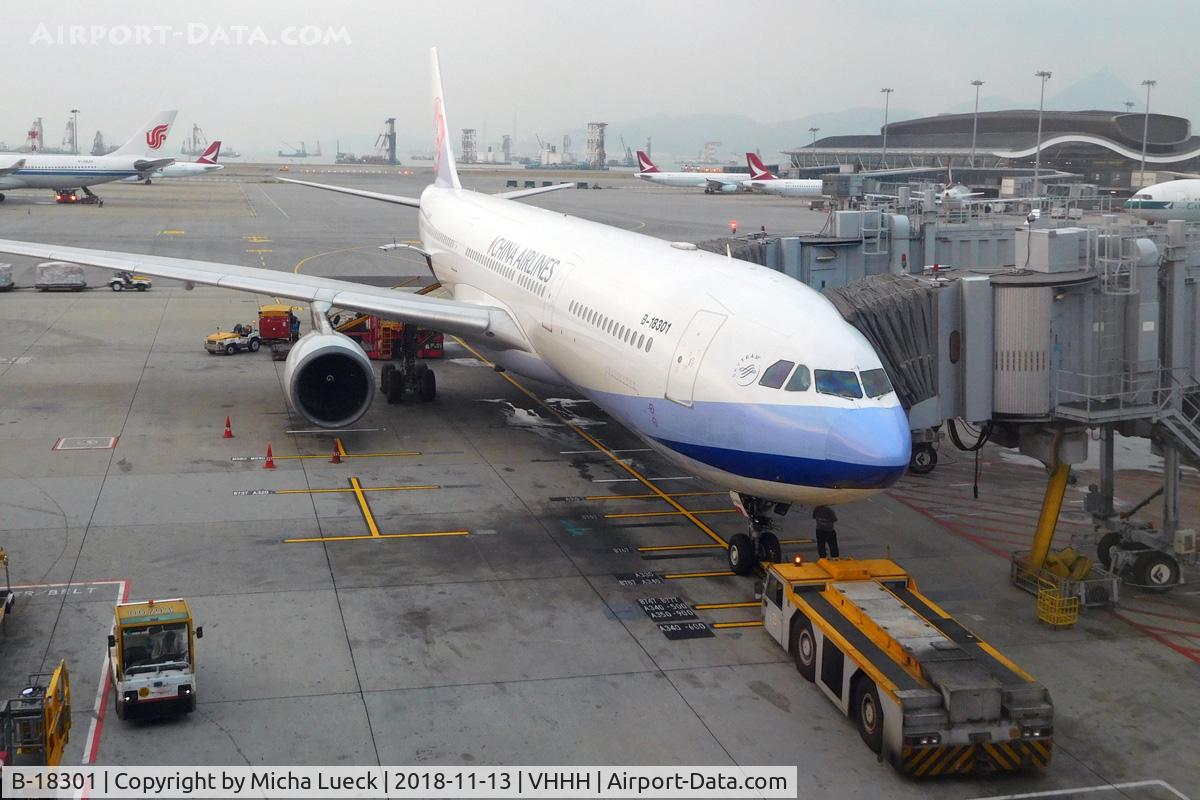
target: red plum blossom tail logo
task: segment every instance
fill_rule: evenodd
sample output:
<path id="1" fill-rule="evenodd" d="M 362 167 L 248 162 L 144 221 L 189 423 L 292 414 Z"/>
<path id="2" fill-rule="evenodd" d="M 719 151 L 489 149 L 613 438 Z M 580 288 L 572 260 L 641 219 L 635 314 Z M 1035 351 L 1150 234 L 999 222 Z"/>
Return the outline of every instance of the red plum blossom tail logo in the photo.
<path id="1" fill-rule="evenodd" d="M 167 124 L 159 124 L 146 132 L 146 143 L 149 148 L 155 150 L 159 149 L 165 141 L 169 127 Z"/>
<path id="2" fill-rule="evenodd" d="M 756 153 L 748 152 L 747 157 L 748 162 L 751 169 L 751 180 L 772 180 L 776 178 L 763 164 L 760 158 Z"/>
<path id="3" fill-rule="evenodd" d="M 639 150 L 636 155 L 639 165 L 641 171 L 650 173 L 659 171 L 647 154 Z"/>

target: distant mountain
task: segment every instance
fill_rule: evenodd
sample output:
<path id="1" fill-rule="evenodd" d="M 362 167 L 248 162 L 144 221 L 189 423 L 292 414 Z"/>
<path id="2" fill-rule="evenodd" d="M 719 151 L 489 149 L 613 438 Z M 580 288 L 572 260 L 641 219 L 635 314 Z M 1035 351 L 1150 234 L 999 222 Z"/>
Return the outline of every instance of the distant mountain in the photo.
<path id="1" fill-rule="evenodd" d="M 1144 90 L 1140 91 L 1123 82 L 1109 68 L 1104 68 L 1069 85 L 1065 89 L 1048 96 L 1046 100 L 1046 108 L 1057 110 L 1124 110 L 1124 101 L 1135 101 L 1135 110 L 1141 110 L 1144 100 Z"/>
<path id="2" fill-rule="evenodd" d="M 980 96 L 979 112 L 1001 111 L 1026 107 L 1029 103 L 1024 103 L 1002 96 Z M 974 112 L 974 97 L 964 102 L 956 104 L 945 109 L 943 113 L 949 114 L 970 113 Z"/>

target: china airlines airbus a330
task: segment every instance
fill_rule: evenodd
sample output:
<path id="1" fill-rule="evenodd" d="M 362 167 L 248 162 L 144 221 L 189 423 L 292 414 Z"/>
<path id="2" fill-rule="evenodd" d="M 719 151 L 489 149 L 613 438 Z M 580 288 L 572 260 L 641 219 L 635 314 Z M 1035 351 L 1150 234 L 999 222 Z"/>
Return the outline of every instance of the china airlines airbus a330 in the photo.
<path id="1" fill-rule="evenodd" d="M 904 472 L 910 457 L 910 434 L 905 414 L 871 345 L 819 293 L 791 278 L 763 267 L 513 201 L 555 186 L 489 196 L 462 189 L 451 149 L 436 50 L 431 53 L 435 137 L 435 181 L 417 198 L 297 181 L 289 181 L 416 208 L 422 251 L 450 298 L 422 296 L 328 278 L 211 262 L 0 240 L 0 252 L 62 260 L 310 302 L 314 328 L 289 352 L 284 382 L 293 407 L 317 426 L 343 428 L 363 415 L 373 400 L 375 375 L 360 346 L 332 330 L 325 313 L 332 307 L 362 311 L 459 335 L 510 371 L 574 388 L 676 465 L 732 492 L 750 519 L 749 532 L 732 537 L 728 555 L 731 568 L 745 575 L 761 560 L 780 558 L 779 541 L 771 530 L 771 516 L 794 504 L 833 504 L 863 499 L 893 484 Z M 403 374 L 404 364 L 388 375 L 432 399 L 435 387 L 431 371 Z"/>

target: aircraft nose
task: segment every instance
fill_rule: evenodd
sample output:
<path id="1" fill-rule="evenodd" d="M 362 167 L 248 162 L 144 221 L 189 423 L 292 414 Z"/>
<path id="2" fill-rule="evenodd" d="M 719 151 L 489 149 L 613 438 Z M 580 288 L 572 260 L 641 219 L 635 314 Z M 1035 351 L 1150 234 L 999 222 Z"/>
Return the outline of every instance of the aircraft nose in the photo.
<path id="1" fill-rule="evenodd" d="M 826 460 L 861 467 L 872 472 L 880 485 L 890 485 L 901 477 L 908 465 L 911 454 L 911 435 L 906 414 L 900 406 L 888 408 L 871 408 L 847 409 L 837 416 L 828 433 L 826 445 Z"/>

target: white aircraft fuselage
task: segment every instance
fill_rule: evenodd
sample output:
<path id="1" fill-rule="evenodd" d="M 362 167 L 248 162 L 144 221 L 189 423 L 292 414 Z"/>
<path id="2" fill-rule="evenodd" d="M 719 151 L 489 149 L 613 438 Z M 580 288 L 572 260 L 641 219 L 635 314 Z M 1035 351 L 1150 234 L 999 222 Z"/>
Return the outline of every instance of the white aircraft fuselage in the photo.
<path id="1" fill-rule="evenodd" d="M 138 175 L 134 162 L 147 160 L 147 155 L 129 155 L 85 156 L 49 154 L 4 154 L 0 158 L 23 159 L 25 164 L 15 172 L 0 175 L 0 189 L 4 190 L 24 188 L 71 189 L 121 180 Z"/>
<path id="2" fill-rule="evenodd" d="M 1165 222 L 1169 220 L 1200 221 L 1200 179 L 1181 179 L 1157 184 L 1138 191 L 1124 206 L 1132 215 L 1150 222 Z"/>
<path id="3" fill-rule="evenodd" d="M 685 188 L 705 188 L 709 181 L 716 181 L 733 186 L 739 186 L 750 177 L 749 174 L 739 173 L 693 172 L 642 172 L 636 173 L 636 177 L 649 182 L 666 186 Z"/>
<path id="4" fill-rule="evenodd" d="M 821 197 L 823 182 L 819 179 L 791 179 L 775 178 L 767 180 L 751 180 L 748 185 L 752 190 L 768 194 L 791 197 Z"/>
<path id="5" fill-rule="evenodd" d="M 855 501 L 887 487 L 904 473 L 911 453 L 907 418 L 891 387 L 874 397 L 851 398 L 815 391 L 821 372 L 832 371 L 858 388 L 860 373 L 883 368 L 867 340 L 813 289 L 780 273 L 759 266 L 534 207 L 455 188 L 431 186 L 420 197 L 419 232 L 437 277 L 457 300 L 506 308 L 530 342 L 528 350 L 487 351 L 488 356 L 507 369 L 538 379 L 573 386 L 675 464 L 721 486 L 753 496 L 809 505 Z M 777 387 L 794 371 L 807 370 L 805 390 L 791 391 L 760 384 L 774 364 Z"/>

